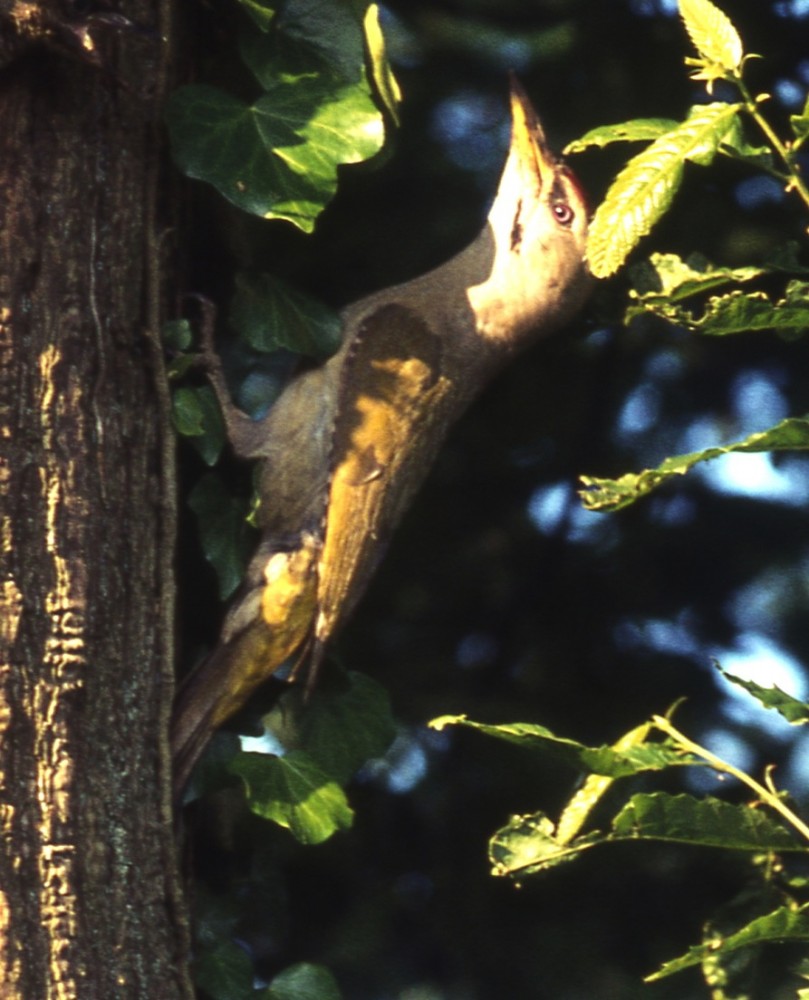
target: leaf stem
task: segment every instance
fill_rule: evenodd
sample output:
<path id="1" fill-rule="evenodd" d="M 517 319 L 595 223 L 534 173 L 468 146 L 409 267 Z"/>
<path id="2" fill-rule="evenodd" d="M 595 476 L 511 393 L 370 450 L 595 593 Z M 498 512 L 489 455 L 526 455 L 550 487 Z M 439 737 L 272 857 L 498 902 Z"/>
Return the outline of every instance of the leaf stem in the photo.
<path id="1" fill-rule="evenodd" d="M 789 186 L 796 190 L 809 209 L 809 188 L 800 173 L 800 168 L 796 163 L 789 147 L 784 144 L 763 114 L 759 111 L 759 102 L 750 92 L 740 75 L 734 75 L 733 82 L 739 91 L 744 101 L 745 109 L 757 124 L 786 166 L 789 174 Z"/>
<path id="2" fill-rule="evenodd" d="M 657 728 L 670 737 L 683 749 L 701 758 L 717 771 L 729 774 L 747 786 L 766 804 L 781 815 L 805 840 L 809 841 L 809 826 L 786 805 L 777 793 L 772 782 L 768 780 L 769 788 L 763 786 L 749 775 L 713 754 L 703 747 L 691 740 L 678 730 L 666 719 L 660 716 L 652 716 L 652 722 Z"/>

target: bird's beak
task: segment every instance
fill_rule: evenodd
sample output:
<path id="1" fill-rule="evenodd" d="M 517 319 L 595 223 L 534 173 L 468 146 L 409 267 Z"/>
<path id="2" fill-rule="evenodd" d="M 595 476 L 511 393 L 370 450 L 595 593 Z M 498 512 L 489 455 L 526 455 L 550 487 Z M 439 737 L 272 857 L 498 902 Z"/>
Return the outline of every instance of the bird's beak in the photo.
<path id="1" fill-rule="evenodd" d="M 558 162 L 548 145 L 542 127 L 531 103 L 517 80 L 512 75 L 510 97 L 512 124 L 512 132 L 508 160 L 514 162 L 525 190 L 539 191 L 551 185 L 558 169 Z"/>

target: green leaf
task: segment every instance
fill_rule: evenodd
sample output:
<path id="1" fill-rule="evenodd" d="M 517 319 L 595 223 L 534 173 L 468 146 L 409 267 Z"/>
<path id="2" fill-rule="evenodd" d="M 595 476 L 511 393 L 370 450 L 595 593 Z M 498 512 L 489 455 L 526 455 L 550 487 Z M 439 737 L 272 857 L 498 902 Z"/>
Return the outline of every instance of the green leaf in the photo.
<path id="1" fill-rule="evenodd" d="M 737 677 L 720 668 L 723 675 L 732 683 L 741 687 L 754 697 L 766 708 L 775 710 L 791 724 L 797 725 L 809 723 L 809 705 L 794 698 L 781 690 L 776 686 L 764 687 L 752 681 Z"/>
<path id="2" fill-rule="evenodd" d="M 299 963 L 286 969 L 274 977 L 269 987 L 260 995 L 267 1000 L 341 1000 L 341 994 L 337 983 L 332 973 L 323 966 L 307 963 Z"/>
<path id="3" fill-rule="evenodd" d="M 379 97 L 391 116 L 394 123 L 397 127 L 400 123 L 398 107 L 402 97 L 400 89 L 387 57 L 385 42 L 379 19 L 379 4 L 370 3 L 366 12 L 363 24 L 368 53 L 370 73 Z"/>
<path id="4" fill-rule="evenodd" d="M 604 746 L 594 748 L 583 745 L 574 740 L 557 736 L 544 726 L 526 723 L 516 723 L 492 725 L 471 721 L 462 715 L 440 717 L 431 721 L 430 727 L 440 730 L 449 725 L 463 725 L 491 736 L 511 742 L 528 749 L 551 753 L 572 766 L 613 778 L 631 775 L 651 770 L 661 770 L 669 766 L 694 763 L 692 759 L 662 743 L 652 743 L 619 747 L 620 742 L 612 747 Z"/>
<path id="5" fill-rule="evenodd" d="M 644 839 L 755 852 L 805 851 L 786 828 L 763 811 L 747 805 L 736 805 L 709 796 L 699 799 L 684 794 L 674 795 L 658 792 L 634 795 L 613 820 L 611 839 Z"/>
<path id="6" fill-rule="evenodd" d="M 174 159 L 187 175 L 210 183 L 234 204 L 248 212 L 267 218 L 286 219 L 307 233 L 313 230 L 315 220 L 336 191 L 338 165 L 367 159 L 380 149 L 384 136 L 383 122 L 364 85 L 337 85 L 324 75 L 278 80 L 269 92 L 251 105 L 208 85 L 191 85 L 175 91 L 168 104 L 167 115 Z"/>
<path id="7" fill-rule="evenodd" d="M 243 948 L 231 941 L 226 941 L 211 951 L 204 952 L 193 962 L 193 979 L 212 1000 L 252 1000 L 254 993 L 253 985 L 254 973 L 252 961 Z"/>
<path id="8" fill-rule="evenodd" d="M 515 816 L 491 838 L 489 845 L 489 858 L 492 865 L 492 874 L 496 876 L 522 877 L 544 871 L 575 859 L 582 852 L 608 840 L 604 835 L 597 832 L 569 841 L 561 842 L 557 839 L 552 821 L 541 812 L 529 815 Z"/>
<path id="9" fill-rule="evenodd" d="M 692 254 L 685 261 L 675 254 L 652 253 L 647 261 L 640 262 L 629 269 L 633 287 L 629 297 L 653 308 L 660 308 L 669 303 L 682 301 L 729 284 L 748 282 L 772 272 L 773 268 L 749 266 L 736 268 L 718 267 L 699 254 Z"/>
<path id="10" fill-rule="evenodd" d="M 596 277 L 607 277 L 618 269 L 638 242 L 667 211 L 681 182 L 685 161 L 691 161 L 703 165 L 709 164 L 726 138 L 738 125 L 739 104 L 715 103 L 693 107 L 686 121 L 657 139 L 645 150 L 632 159 L 616 178 L 594 216 L 588 235 L 587 254 L 591 269 Z"/>
<path id="11" fill-rule="evenodd" d="M 639 315 L 652 314 L 704 336 L 722 336 L 740 333 L 771 331 L 786 339 L 793 339 L 804 334 L 809 327 L 809 283 L 795 280 L 787 285 L 785 297 L 774 301 L 764 292 L 745 293 L 737 289 L 722 295 L 709 298 L 700 316 L 675 304 L 676 298 L 644 295 L 638 299 L 638 304 L 628 307 L 625 317 L 627 323 Z"/>
<path id="12" fill-rule="evenodd" d="M 244 502 L 229 492 L 218 475 L 209 473 L 201 478 L 189 495 L 188 504 L 197 516 L 202 546 L 206 559 L 213 565 L 218 577 L 220 595 L 223 600 L 230 596 L 241 583 L 255 536 L 246 521 L 247 508 Z"/>
<path id="13" fill-rule="evenodd" d="M 184 318 L 171 320 L 164 323 L 161 332 L 161 338 L 165 346 L 171 350 L 186 351 L 191 345 L 193 340 L 193 336 L 190 322 Z"/>
<path id="14" fill-rule="evenodd" d="M 237 0 L 239 2 L 262 32 L 268 31 L 275 16 L 275 8 L 277 5 L 269 0 Z"/>
<path id="15" fill-rule="evenodd" d="M 804 106 L 800 115 L 794 115 L 790 116 L 790 123 L 795 139 L 793 146 L 793 151 L 800 147 L 809 136 L 809 97 L 808 95 Z"/>
<path id="16" fill-rule="evenodd" d="M 497 832 L 490 841 L 489 853 L 495 875 L 520 878 L 543 871 L 574 859 L 596 845 L 639 840 L 671 842 L 696 846 L 707 846 L 751 852 L 805 851 L 784 827 L 761 811 L 745 805 L 737 806 L 710 797 L 700 800 L 687 795 L 668 795 L 664 793 L 634 795 L 613 820 L 611 832 L 606 834 L 595 831 L 584 836 L 567 840 L 556 831 L 551 820 L 542 813 L 512 817 L 508 824 Z"/>
<path id="17" fill-rule="evenodd" d="M 680 14 L 690 38 L 702 59 L 723 69 L 728 75 L 738 72 L 741 66 L 744 54 L 741 40 L 737 31 L 725 13 L 708 0 L 680 0 L 679 4 Z"/>
<path id="18" fill-rule="evenodd" d="M 336 311 L 269 274 L 250 275 L 242 271 L 235 277 L 236 289 L 229 312 L 229 323 L 251 346 L 260 351 L 269 352 L 282 348 L 321 359 L 328 357 L 339 347 L 342 330 L 342 320 Z"/>
<path id="19" fill-rule="evenodd" d="M 226 441 L 226 432 L 221 410 L 212 389 L 208 385 L 198 387 L 182 387 L 176 390 L 172 397 L 172 415 L 175 428 L 179 434 L 189 437 L 192 444 L 208 466 L 213 466 L 218 460 Z"/>
<path id="20" fill-rule="evenodd" d="M 626 122 L 598 127 L 587 132 L 584 136 L 570 142 L 564 149 L 564 154 L 577 153 L 591 147 L 601 148 L 616 142 L 651 141 L 675 129 L 679 124 L 676 120 L 660 118 L 633 119 Z"/>
<path id="21" fill-rule="evenodd" d="M 386 689 L 366 675 L 349 671 L 339 687 L 322 685 L 310 698 L 301 689 L 293 688 L 285 693 L 276 706 L 263 720 L 266 727 L 286 748 L 304 750 L 327 775 L 344 785 L 369 758 L 383 756 L 395 737 L 395 726 Z"/>
<path id="22" fill-rule="evenodd" d="M 343 790 L 308 754 L 299 750 L 294 750 L 282 757 L 250 752 L 239 754 L 230 764 L 231 771 L 242 778 L 245 784 L 248 805 L 253 812 L 286 828 L 303 844 L 318 844 L 328 839 L 336 830 L 349 828 L 353 820 L 353 812 L 348 804 Z"/>
<path id="23" fill-rule="evenodd" d="M 585 476 L 579 477 L 584 488 L 580 492 L 584 507 L 589 510 L 616 511 L 628 506 L 674 477 L 684 475 L 697 464 L 733 452 L 752 453 L 776 450 L 809 450 L 809 416 L 786 419 L 768 430 L 753 434 L 741 441 L 729 445 L 712 447 L 698 452 L 667 458 L 656 469 L 646 469 L 639 473 L 628 473 L 615 480 Z"/>
<path id="24" fill-rule="evenodd" d="M 692 966 L 699 964 L 711 953 L 729 953 L 741 948 L 776 942 L 809 941 L 809 904 L 796 908 L 784 906 L 763 917 L 756 918 L 735 933 L 722 936 L 718 935 L 707 942 L 693 947 L 684 955 L 663 964 L 658 971 L 645 978 L 645 982 L 653 982 Z"/>

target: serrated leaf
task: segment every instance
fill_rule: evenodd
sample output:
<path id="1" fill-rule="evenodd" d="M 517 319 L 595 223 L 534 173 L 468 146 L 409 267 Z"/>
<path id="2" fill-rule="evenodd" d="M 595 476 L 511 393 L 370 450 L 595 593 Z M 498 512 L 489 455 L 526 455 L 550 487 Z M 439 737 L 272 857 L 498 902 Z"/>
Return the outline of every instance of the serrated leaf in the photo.
<path id="1" fill-rule="evenodd" d="M 604 746 L 594 748 L 583 745 L 574 740 L 557 736 L 544 726 L 527 723 L 514 723 L 493 725 L 475 722 L 463 716 L 444 716 L 433 720 L 428 724 L 439 731 L 448 725 L 462 725 L 521 746 L 526 749 L 552 753 L 572 766 L 613 778 L 631 775 L 650 770 L 660 770 L 666 767 L 694 763 L 690 758 L 661 743 L 651 743 L 640 745 L 631 745 L 620 749 Z"/>
<path id="2" fill-rule="evenodd" d="M 740 69 L 744 54 L 741 39 L 733 24 L 725 13 L 708 0 L 679 0 L 679 8 L 681 16 L 692 43 L 704 60 L 719 66 L 729 74 L 736 72 Z"/>
<path id="3" fill-rule="evenodd" d="M 809 705 L 793 697 L 782 691 L 776 686 L 764 687 L 752 681 L 737 677 L 720 668 L 723 675 L 732 683 L 744 689 L 755 698 L 766 708 L 775 710 L 791 724 L 797 725 L 809 723 Z"/>
<path id="4" fill-rule="evenodd" d="M 701 316 L 677 305 L 674 298 L 644 296 L 639 299 L 639 304 L 630 306 L 624 316 L 627 323 L 639 315 L 652 313 L 668 321 L 705 336 L 721 336 L 760 331 L 772 331 L 785 339 L 793 339 L 804 334 L 809 328 L 809 282 L 792 281 L 787 286 L 785 297 L 774 302 L 765 292 L 746 293 L 737 289 L 720 296 L 712 296 L 706 303 Z"/>
<path id="5" fill-rule="evenodd" d="M 596 277 L 607 277 L 618 269 L 639 241 L 667 211 L 681 182 L 685 161 L 691 161 L 703 165 L 709 164 L 727 136 L 738 124 L 739 104 L 716 103 L 695 106 L 683 123 L 658 138 L 645 150 L 632 159 L 616 178 L 595 214 L 589 230 L 587 245 L 587 255 L 591 270 Z"/>
<path id="6" fill-rule="evenodd" d="M 243 948 L 231 941 L 225 941 L 212 950 L 203 952 L 193 963 L 193 976 L 195 983 L 201 987 L 212 1000 L 251 1000 L 254 994 L 253 985 L 254 972 L 252 962 Z"/>
<path id="7" fill-rule="evenodd" d="M 809 904 L 796 908 L 784 906 L 763 917 L 756 918 L 738 931 L 725 936 L 717 936 L 708 942 L 690 948 L 686 954 L 663 964 L 658 971 L 645 978 L 646 983 L 656 981 L 687 968 L 701 963 L 710 952 L 730 953 L 741 948 L 776 942 L 801 941 L 809 941 Z"/>
<path id="8" fill-rule="evenodd" d="M 729 445 L 712 447 L 698 452 L 667 458 L 657 468 L 644 470 L 639 473 L 628 473 L 615 480 L 585 476 L 579 477 L 584 488 L 579 492 L 584 506 L 587 510 L 616 511 L 628 506 L 676 476 L 683 476 L 697 464 L 733 452 L 752 453 L 776 450 L 809 450 L 809 416 L 786 419 L 768 430 L 753 434 L 741 441 Z"/>
<path id="9" fill-rule="evenodd" d="M 267 1000 L 341 1000 L 341 994 L 337 983 L 332 973 L 326 967 L 309 963 L 299 963 L 286 969 L 274 977 L 269 987 L 259 995 Z"/>
<path id="10" fill-rule="evenodd" d="M 772 269 L 762 267 L 748 266 L 736 268 L 717 267 L 700 255 L 694 254 L 684 260 L 675 254 L 652 253 L 647 261 L 640 262 L 629 269 L 633 287 L 630 298 L 653 306 L 682 301 L 729 284 L 745 283 L 768 274 Z"/>
<path id="11" fill-rule="evenodd" d="M 699 799 L 684 794 L 674 795 L 657 792 L 634 795 L 613 820 L 611 837 L 621 839 L 645 839 L 754 852 L 805 851 L 786 828 L 763 811 L 747 805 L 736 805 L 709 796 Z"/>
<path id="12" fill-rule="evenodd" d="M 265 273 L 253 275 L 242 272 L 236 275 L 236 287 L 229 313 L 229 323 L 252 347 L 263 352 L 270 352 L 281 348 L 320 359 L 328 357 L 339 347 L 342 329 L 342 320 L 336 311 L 277 278 Z"/>
<path id="13" fill-rule="evenodd" d="M 341 784 L 345 784 L 369 758 L 383 756 L 395 737 L 395 727 L 387 690 L 366 675 L 349 671 L 340 689 L 321 687 L 309 698 L 302 690 L 294 688 L 285 693 L 276 706 L 263 720 L 266 727 L 286 748 L 304 750 L 327 774 Z"/>
<path id="14" fill-rule="evenodd" d="M 178 433 L 191 439 L 191 443 L 208 466 L 213 466 L 218 460 L 226 441 L 226 433 L 221 410 L 212 389 L 208 386 L 198 387 L 179 387 L 172 396 L 172 419 Z"/>
<path id="15" fill-rule="evenodd" d="M 377 92 L 395 125 L 400 125 L 398 106 L 402 97 L 400 88 L 390 65 L 387 55 L 384 36 L 379 19 L 379 4 L 370 3 L 364 17 L 363 26 L 368 52 L 370 72 Z"/>
<path id="16" fill-rule="evenodd" d="M 248 805 L 253 812 L 286 828 L 303 844 L 317 844 L 327 840 L 336 830 L 349 828 L 353 821 L 353 812 L 347 802 L 343 789 L 304 751 L 294 750 L 282 757 L 250 752 L 239 754 L 229 763 L 230 770 L 244 780 Z"/>
<path id="17" fill-rule="evenodd" d="M 616 142 L 651 141 L 675 129 L 679 124 L 675 119 L 649 118 L 631 120 L 626 122 L 598 127 L 587 132 L 584 136 L 570 142 L 564 149 L 564 154 L 577 153 L 591 147 L 602 148 Z"/>
<path id="18" fill-rule="evenodd" d="M 277 81 L 272 90 L 251 105 L 208 85 L 190 85 L 173 92 L 166 114 L 175 162 L 189 176 L 211 183 L 230 201 L 247 212 L 267 218 L 286 219 L 307 233 L 313 229 L 315 220 L 337 190 L 337 166 L 366 159 L 378 151 L 384 139 L 382 119 L 363 85 L 335 86 L 333 81 L 319 75 Z"/>
<path id="19" fill-rule="evenodd" d="M 228 491 L 220 477 L 213 473 L 208 473 L 200 479 L 189 495 L 188 504 L 197 516 L 202 547 L 205 556 L 217 573 L 220 597 L 224 600 L 232 594 L 241 583 L 255 535 L 246 522 L 247 509 L 245 503 Z"/>

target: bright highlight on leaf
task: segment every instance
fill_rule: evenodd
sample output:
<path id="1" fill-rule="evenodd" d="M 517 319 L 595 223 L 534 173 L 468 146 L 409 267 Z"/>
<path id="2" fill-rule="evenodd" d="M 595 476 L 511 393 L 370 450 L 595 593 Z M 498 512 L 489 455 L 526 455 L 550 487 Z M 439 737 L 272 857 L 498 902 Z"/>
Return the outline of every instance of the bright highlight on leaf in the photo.
<path id="1" fill-rule="evenodd" d="M 632 159 L 616 178 L 596 212 L 589 230 L 587 254 L 592 272 L 597 277 L 606 277 L 617 271 L 640 240 L 665 213 L 681 183 L 685 161 L 690 161 L 702 165 L 710 164 L 725 139 L 738 127 L 738 113 L 742 105 L 716 103 L 694 107 L 685 121 L 656 139 L 648 148 Z"/>
<path id="2" fill-rule="evenodd" d="M 725 13 L 708 0 L 680 0 L 679 7 L 681 16 L 693 44 L 704 61 L 721 69 L 723 76 L 735 73 L 740 69 L 744 54 L 741 40 L 734 26 Z M 706 78 L 696 74 L 695 78 Z"/>

